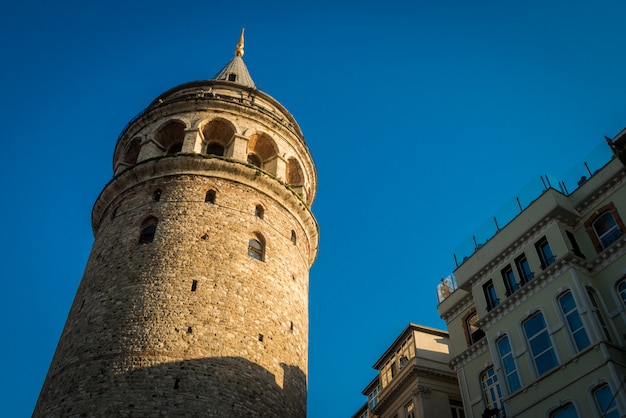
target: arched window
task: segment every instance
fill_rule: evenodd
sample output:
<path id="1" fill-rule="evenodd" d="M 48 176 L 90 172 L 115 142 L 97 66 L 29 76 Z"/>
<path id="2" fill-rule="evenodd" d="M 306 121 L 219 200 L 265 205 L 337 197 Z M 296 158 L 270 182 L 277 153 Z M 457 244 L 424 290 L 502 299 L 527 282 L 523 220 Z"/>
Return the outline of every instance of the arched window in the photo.
<path id="1" fill-rule="evenodd" d="M 251 153 L 247 155 L 247 163 L 257 167 L 262 168 L 262 162 L 260 158 L 256 154 L 252 153 Z"/>
<path id="2" fill-rule="evenodd" d="M 141 138 L 134 138 L 131 142 L 126 150 L 125 155 L 123 159 L 124 163 L 132 165 L 132 164 L 136 164 L 141 148 Z"/>
<path id="3" fill-rule="evenodd" d="M 185 132 L 185 125 L 179 121 L 170 121 L 160 128 L 155 135 L 155 140 L 166 150 L 166 154 L 174 154 L 180 152 L 182 148 Z"/>
<path id="4" fill-rule="evenodd" d="M 247 151 L 248 155 L 248 163 L 256 166 L 276 175 L 276 159 L 278 155 L 277 147 L 273 139 L 268 134 L 261 132 L 252 134 L 248 142 L 248 147 Z"/>
<path id="5" fill-rule="evenodd" d="M 142 223 L 141 228 L 141 232 L 139 238 L 139 244 L 151 243 L 154 239 L 158 222 L 157 218 L 153 217 L 147 217 Z"/>
<path id="6" fill-rule="evenodd" d="M 626 304 L 626 279 L 622 279 L 619 283 L 617 287 L 618 292 L 620 297 L 625 306 Z"/>
<path id="7" fill-rule="evenodd" d="M 587 293 L 591 302 L 592 307 L 592 311 L 602 331 L 604 337 L 607 341 L 612 342 L 612 339 L 610 333 L 609 328 L 604 318 L 604 315 L 595 292 L 592 288 L 587 288 Z"/>
<path id="8" fill-rule="evenodd" d="M 153 196 L 153 200 L 156 202 L 160 201 L 161 196 L 162 192 L 161 189 L 158 189 L 154 191 Z"/>
<path id="9" fill-rule="evenodd" d="M 206 192 L 205 198 L 205 202 L 213 204 L 215 203 L 216 195 L 216 191 L 212 189 Z"/>
<path id="10" fill-rule="evenodd" d="M 206 152 L 206 154 L 219 156 L 223 156 L 224 154 L 224 147 L 220 144 L 216 142 L 212 142 L 207 145 Z"/>
<path id="11" fill-rule="evenodd" d="M 255 216 L 261 219 L 265 218 L 264 217 L 264 208 L 260 205 L 256 205 L 255 210 Z"/>
<path id="12" fill-rule="evenodd" d="M 483 372 L 480 377 L 483 394 L 483 398 L 486 410 L 499 410 L 503 407 L 501 401 L 502 395 L 498 381 L 497 376 L 493 367 L 491 367 Z"/>
<path id="13" fill-rule="evenodd" d="M 508 336 L 505 336 L 497 340 L 497 345 L 499 354 L 507 381 L 510 393 L 512 393 L 519 389 L 521 386 L 511 345 Z"/>
<path id="14" fill-rule="evenodd" d="M 554 367 L 558 364 L 551 339 L 542 313 L 538 312 L 524 322 L 523 327 L 530 351 L 535 364 L 538 375 L 541 375 Z"/>
<path id="15" fill-rule="evenodd" d="M 207 145 L 205 151 L 206 154 L 220 156 L 224 156 L 226 153 L 226 148 L 231 142 L 235 134 L 235 127 L 228 121 L 220 119 L 215 119 L 208 122 L 202 129 L 202 136 Z"/>
<path id="16" fill-rule="evenodd" d="M 579 417 L 577 411 L 575 407 L 572 403 L 569 403 L 562 407 L 561 407 L 554 411 L 549 414 L 550 418 L 577 418 Z"/>
<path id="17" fill-rule="evenodd" d="M 288 185 L 296 186 L 300 186 L 304 183 L 303 178 L 302 170 L 298 161 L 294 158 L 289 158 L 287 162 L 286 173 L 286 177 Z"/>
<path id="18" fill-rule="evenodd" d="M 607 384 L 603 384 L 603 385 L 595 389 L 593 393 L 596 404 L 598 410 L 599 416 L 606 418 L 620 418 L 620 416 L 616 402 L 613 393 L 611 389 Z"/>
<path id="19" fill-rule="evenodd" d="M 582 350 L 590 345 L 590 341 L 584 326 L 574 298 L 571 291 L 567 291 L 558 298 L 560 308 L 562 313 L 565 318 L 569 331 L 575 343 L 577 350 L 578 351 Z"/>
<path id="20" fill-rule="evenodd" d="M 168 148 L 167 152 L 168 156 L 170 154 L 174 154 L 179 153 L 182 149 L 182 145 L 183 145 L 182 141 L 173 144 Z"/>
<path id="21" fill-rule="evenodd" d="M 595 220 L 592 225 L 597 237 L 601 243 L 602 249 L 606 248 L 621 237 L 622 233 L 613 215 L 609 210 Z"/>
<path id="22" fill-rule="evenodd" d="M 297 244 L 297 240 L 296 233 L 293 229 L 291 232 L 291 242 L 295 245 Z"/>
<path id="23" fill-rule="evenodd" d="M 256 235 L 258 236 L 249 240 L 248 249 L 248 254 L 250 257 L 260 261 L 264 261 L 265 249 L 265 244 L 263 239 L 260 235 Z"/>

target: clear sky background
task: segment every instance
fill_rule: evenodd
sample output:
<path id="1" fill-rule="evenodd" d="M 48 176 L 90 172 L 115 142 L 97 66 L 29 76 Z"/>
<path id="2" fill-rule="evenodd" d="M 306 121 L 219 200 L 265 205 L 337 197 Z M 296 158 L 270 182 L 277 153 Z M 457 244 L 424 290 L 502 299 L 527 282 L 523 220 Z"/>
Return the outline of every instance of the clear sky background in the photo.
<path id="1" fill-rule="evenodd" d="M 101 189 L 112 178 L 112 156 L 116 139 L 128 121 L 163 91 L 185 82 L 213 77 L 232 57 L 241 26 L 246 26 L 245 61 L 257 87 L 283 103 L 300 123 L 317 166 L 320 187 L 313 208 L 321 229 L 319 253 L 310 277 L 309 417 L 349 417 L 366 401 L 361 391 L 376 374 L 371 367 L 409 322 L 446 329 L 437 312 L 436 285 L 454 269 L 454 249 L 532 179 L 547 172 L 559 178 L 597 146 L 626 126 L 626 1 L 377 1 L 246 2 L 114 0 L 103 1 L 3 1 L 0 6 L 0 132 L 4 151 L 0 157 L 0 228 L 2 232 L 1 271 L 0 417 L 27 417 L 31 414 L 92 246 L 90 210 Z"/>

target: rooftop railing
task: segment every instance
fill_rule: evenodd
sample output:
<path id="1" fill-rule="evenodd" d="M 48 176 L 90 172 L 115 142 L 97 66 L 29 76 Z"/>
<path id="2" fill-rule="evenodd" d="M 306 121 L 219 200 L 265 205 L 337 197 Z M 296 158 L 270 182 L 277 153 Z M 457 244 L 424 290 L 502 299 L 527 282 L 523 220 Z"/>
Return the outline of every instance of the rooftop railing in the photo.
<path id="1" fill-rule="evenodd" d="M 481 224 L 472 235 L 464 240 L 458 245 L 453 254 L 456 267 L 457 268 L 475 252 L 507 225 L 544 193 L 551 188 L 567 196 L 571 194 L 586 182 L 593 175 L 613 158 L 613 153 L 610 146 L 604 141 L 594 148 L 583 160 L 572 167 L 560 180 L 548 175 L 544 175 L 532 180 L 527 184 L 512 198 L 507 201 L 500 209 L 495 212 L 494 216 Z M 443 301 L 447 296 L 456 289 L 456 282 L 452 274 L 441 281 L 437 288 L 439 302 Z"/>

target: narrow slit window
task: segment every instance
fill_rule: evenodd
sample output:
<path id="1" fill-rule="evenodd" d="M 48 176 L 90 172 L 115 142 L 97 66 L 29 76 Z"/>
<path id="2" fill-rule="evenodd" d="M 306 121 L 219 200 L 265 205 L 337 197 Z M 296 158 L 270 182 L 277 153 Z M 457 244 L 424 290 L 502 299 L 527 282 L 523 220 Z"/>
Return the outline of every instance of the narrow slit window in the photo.
<path id="1" fill-rule="evenodd" d="M 541 261 L 541 268 L 544 269 L 549 266 L 553 264 L 555 260 L 555 256 L 553 254 L 550 246 L 546 238 L 544 236 L 540 241 L 535 244 L 536 249 L 538 254 Z"/>
<path id="2" fill-rule="evenodd" d="M 215 204 L 216 196 L 216 191 L 212 189 L 206 192 L 205 198 L 205 202 L 208 203 Z"/>
<path id="3" fill-rule="evenodd" d="M 542 375 L 546 372 L 554 367 L 558 364 L 556 356 L 543 314 L 539 312 L 524 322 L 523 327 L 525 334 L 536 368 L 537 374 Z"/>
<path id="4" fill-rule="evenodd" d="M 153 242 L 155 235 L 158 223 L 157 219 L 153 217 L 149 217 L 142 223 L 142 227 L 139 238 L 139 244 L 145 244 Z"/>
<path id="5" fill-rule="evenodd" d="M 484 286 L 483 284 L 483 290 L 487 304 L 487 312 L 499 305 L 499 301 L 497 295 L 496 290 L 492 281 L 493 280 L 489 280 Z"/>
<path id="6" fill-rule="evenodd" d="M 255 210 L 255 216 L 261 219 L 265 218 L 264 217 L 264 208 L 260 205 L 256 205 Z"/>
<path id="7" fill-rule="evenodd" d="M 531 269 L 527 259 L 523 253 L 522 255 L 515 260 L 515 262 L 520 278 L 520 283 L 523 285 L 529 282 L 533 279 L 534 275 Z"/>
<path id="8" fill-rule="evenodd" d="M 558 298 L 562 314 L 565 318 L 569 331 L 575 343 L 577 350 L 578 351 L 582 350 L 590 345 L 590 341 L 586 331 L 575 301 L 571 291 L 568 291 Z"/>

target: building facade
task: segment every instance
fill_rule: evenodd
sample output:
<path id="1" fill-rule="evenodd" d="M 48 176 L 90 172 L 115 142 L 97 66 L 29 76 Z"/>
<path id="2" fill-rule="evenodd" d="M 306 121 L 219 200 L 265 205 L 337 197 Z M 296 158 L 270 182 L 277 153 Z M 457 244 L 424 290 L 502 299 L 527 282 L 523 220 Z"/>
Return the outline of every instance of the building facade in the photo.
<path id="1" fill-rule="evenodd" d="M 92 216 L 94 245 L 34 412 L 34 417 L 107 416 L 306 417 L 309 271 L 318 251 L 318 225 L 310 210 L 317 187 L 316 167 L 294 117 L 276 100 L 256 88 L 243 60 L 243 30 L 234 57 L 213 79 L 182 84 L 162 94 L 126 126 L 117 141 L 113 161 L 113 178 L 104 188 L 94 205 Z"/>
<path id="2" fill-rule="evenodd" d="M 624 387 L 626 372 L 626 209 L 625 130 L 603 145 L 608 157 L 594 167 L 586 160 L 575 183 L 554 182 L 542 177 L 543 189 L 526 207 L 517 199 L 520 211 L 505 226 L 496 222 L 494 235 L 485 241 L 474 239 L 473 253 L 461 254 L 454 275 L 442 281 L 438 291 L 440 301 L 438 309 L 449 330 L 451 364 L 458 377 L 467 417 L 569 418 L 573 417 L 616 418 L 626 415 L 626 394 Z"/>
<path id="3" fill-rule="evenodd" d="M 368 398 L 366 403 L 354 414 L 352 418 L 426 418 L 430 417 L 445 418 L 464 418 L 462 403 L 456 376 L 449 367 L 448 334 L 443 331 L 410 323 L 406 328 L 373 366 L 379 373 L 362 392 Z"/>

